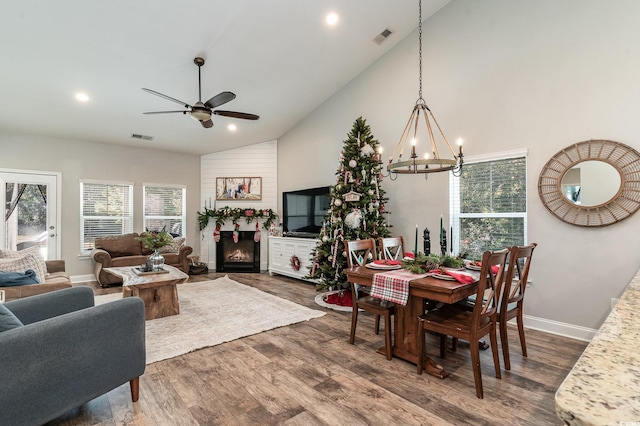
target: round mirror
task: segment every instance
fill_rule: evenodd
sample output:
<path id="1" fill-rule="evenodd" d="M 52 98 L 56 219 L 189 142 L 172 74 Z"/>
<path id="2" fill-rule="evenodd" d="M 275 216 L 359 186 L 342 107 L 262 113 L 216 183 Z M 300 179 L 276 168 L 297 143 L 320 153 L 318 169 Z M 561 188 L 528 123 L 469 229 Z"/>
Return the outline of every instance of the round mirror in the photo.
<path id="1" fill-rule="evenodd" d="M 550 212 L 561 220 L 574 225 L 593 227 L 610 225 L 628 217 L 637 211 L 640 207 L 640 154 L 634 149 L 626 145 L 610 140 L 590 140 L 571 145 L 560 151 L 550 159 L 541 171 L 538 184 L 539 195 L 544 205 Z"/>
<path id="2" fill-rule="evenodd" d="M 602 161 L 592 160 L 581 162 L 572 167 L 564 173 L 561 182 L 561 190 L 563 195 L 571 202 L 577 205 L 588 206 L 595 206 L 603 204 L 609 201 L 619 192 L 621 184 L 621 176 L 617 169 L 610 164 Z"/>

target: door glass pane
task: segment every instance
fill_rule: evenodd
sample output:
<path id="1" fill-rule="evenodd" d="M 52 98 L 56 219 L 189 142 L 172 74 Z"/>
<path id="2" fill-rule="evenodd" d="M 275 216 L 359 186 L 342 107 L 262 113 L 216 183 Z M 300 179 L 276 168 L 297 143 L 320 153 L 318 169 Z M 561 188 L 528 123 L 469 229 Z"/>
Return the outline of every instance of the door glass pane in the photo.
<path id="1" fill-rule="evenodd" d="M 39 246 L 42 257 L 47 258 L 47 185 L 25 184 L 13 182 L 5 182 L 5 247 L 12 250 L 20 250 L 34 246 Z"/>

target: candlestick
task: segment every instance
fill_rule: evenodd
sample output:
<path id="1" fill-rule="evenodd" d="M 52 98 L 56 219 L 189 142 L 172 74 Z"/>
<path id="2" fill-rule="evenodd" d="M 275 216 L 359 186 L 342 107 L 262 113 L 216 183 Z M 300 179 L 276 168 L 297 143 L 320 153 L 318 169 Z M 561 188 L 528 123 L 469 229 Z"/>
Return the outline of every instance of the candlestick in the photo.
<path id="1" fill-rule="evenodd" d="M 451 253 L 453 256 L 453 229 L 451 225 L 450 230 L 450 236 L 449 234 L 450 242 Z"/>
<path id="2" fill-rule="evenodd" d="M 441 214 L 440 225 L 440 237 L 439 241 L 441 247 L 442 246 L 443 236 L 443 217 Z"/>
<path id="3" fill-rule="evenodd" d="M 209 208 L 211 208 L 211 197 L 209 197 Z"/>
<path id="4" fill-rule="evenodd" d="M 414 255 L 418 256 L 417 255 L 418 251 L 418 226 L 416 223 L 415 234 L 415 238 L 414 251 Z"/>
<path id="5" fill-rule="evenodd" d="M 428 256 L 431 252 L 430 241 L 430 233 L 428 229 L 429 228 L 425 228 L 423 232 L 423 244 L 424 254 Z"/>

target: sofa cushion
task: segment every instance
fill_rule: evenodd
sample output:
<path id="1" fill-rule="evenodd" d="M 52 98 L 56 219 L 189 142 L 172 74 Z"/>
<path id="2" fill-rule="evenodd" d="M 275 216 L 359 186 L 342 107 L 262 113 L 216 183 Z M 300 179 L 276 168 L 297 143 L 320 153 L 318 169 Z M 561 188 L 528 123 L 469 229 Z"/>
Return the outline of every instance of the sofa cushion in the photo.
<path id="1" fill-rule="evenodd" d="M 23 323 L 8 309 L 2 304 L 0 304 L 0 332 L 7 331 L 18 327 L 23 326 Z"/>
<path id="2" fill-rule="evenodd" d="M 56 283 L 70 283 L 70 278 L 69 274 L 63 271 L 57 271 L 59 272 L 48 273 L 45 278 L 45 283 L 49 284 Z"/>
<path id="3" fill-rule="evenodd" d="M 18 272 L 23 273 L 30 269 L 35 271 L 38 282 L 43 282 L 47 273 L 46 264 L 43 258 L 38 251 L 34 251 L 30 248 L 21 251 L 8 253 L 11 257 L 0 258 L 0 270 L 7 272 Z M 39 250 L 39 247 L 32 247 L 35 248 Z"/>
<path id="4" fill-rule="evenodd" d="M 181 247 L 185 244 L 186 240 L 186 237 L 174 237 L 176 238 L 172 238 L 172 242 L 169 244 L 159 249 L 158 250 L 159 253 L 178 253 Z"/>
<path id="5" fill-rule="evenodd" d="M 40 282 L 37 278 L 35 271 L 30 269 L 24 272 L 12 272 L 0 271 L 0 286 L 4 287 L 25 285 L 32 284 L 37 284 Z"/>
<path id="6" fill-rule="evenodd" d="M 95 243 L 95 248 L 107 251 L 113 257 L 118 257 L 136 255 L 142 255 L 141 242 L 137 239 L 138 235 L 137 233 L 131 233 L 129 234 L 117 235 L 99 238 L 96 238 Z"/>

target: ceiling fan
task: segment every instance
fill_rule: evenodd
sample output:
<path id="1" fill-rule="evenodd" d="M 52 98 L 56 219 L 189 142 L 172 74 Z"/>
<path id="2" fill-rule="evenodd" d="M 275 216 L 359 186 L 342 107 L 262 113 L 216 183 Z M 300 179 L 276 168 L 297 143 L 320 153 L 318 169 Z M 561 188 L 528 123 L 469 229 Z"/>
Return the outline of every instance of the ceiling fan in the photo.
<path id="1" fill-rule="evenodd" d="M 213 123 L 211 119 L 212 114 L 242 119 L 253 120 L 259 120 L 259 115 L 240 112 L 224 110 L 213 110 L 216 108 L 236 98 L 234 93 L 227 91 L 222 92 L 214 96 L 204 103 L 201 100 L 201 68 L 205 62 L 204 58 L 196 57 L 193 62 L 198 66 L 198 85 L 199 97 L 197 102 L 193 106 L 187 103 L 147 88 L 142 88 L 144 91 L 183 105 L 188 110 L 169 111 L 144 112 L 144 114 L 154 114 L 177 113 L 189 114 L 193 118 L 201 123 L 204 128 L 209 128 L 213 127 Z"/>

